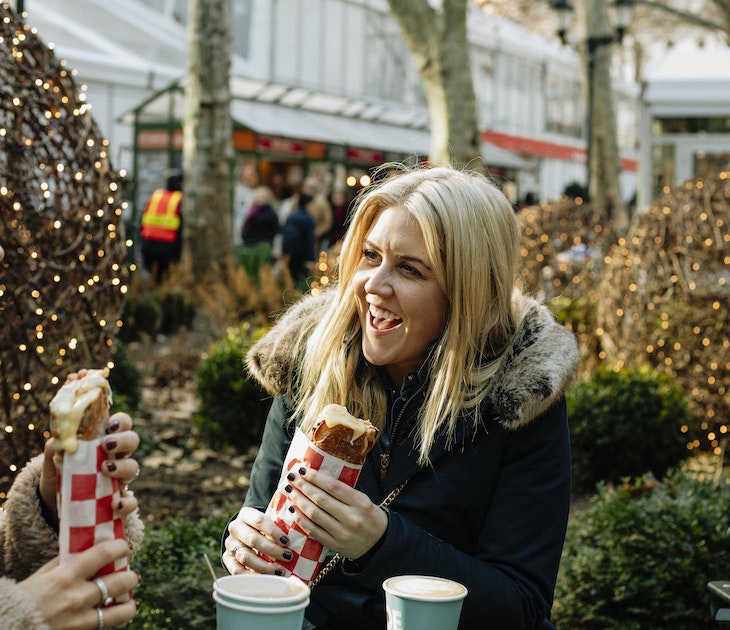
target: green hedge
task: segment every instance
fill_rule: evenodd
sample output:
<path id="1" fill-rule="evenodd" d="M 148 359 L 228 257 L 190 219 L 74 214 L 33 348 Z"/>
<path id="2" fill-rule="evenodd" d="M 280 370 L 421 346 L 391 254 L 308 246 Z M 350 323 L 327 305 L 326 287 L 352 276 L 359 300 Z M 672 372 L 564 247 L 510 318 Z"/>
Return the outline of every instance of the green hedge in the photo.
<path id="1" fill-rule="evenodd" d="M 205 562 L 205 553 L 219 576 L 226 573 L 220 566 L 219 559 L 221 537 L 230 516 L 236 511 L 232 507 L 230 514 L 212 517 L 200 523 L 172 519 L 161 529 L 148 529 L 141 549 L 132 563 L 132 568 L 142 576 L 142 582 L 134 597 L 141 604 L 134 619 L 124 627 L 137 630 L 215 629 L 215 603 L 212 598 L 212 585 L 213 579 Z"/>
<path id="2" fill-rule="evenodd" d="M 117 341 L 114 346 L 112 358 L 115 366 L 110 371 L 108 380 L 113 393 L 112 397 L 114 405 L 112 411 L 122 411 L 133 412 L 137 410 L 141 401 L 143 374 L 128 352 L 124 343 Z"/>
<path id="3" fill-rule="evenodd" d="M 689 456 L 687 443 L 691 438 L 691 416 L 682 393 L 667 374 L 648 368 L 626 368 L 617 371 L 601 366 L 589 381 L 576 383 L 568 390 L 567 399 L 573 457 L 573 479 L 576 490 L 593 492 L 598 482 L 617 482 L 625 477 L 636 477 L 649 473 L 659 478 Z"/>
<path id="4" fill-rule="evenodd" d="M 573 518 L 570 523 L 557 586 L 553 617 L 558 627 L 574 630 L 643 630 L 649 628 L 668 630 L 711 627 L 710 600 L 706 585 L 709 580 L 730 578 L 730 543 L 727 532 L 730 521 L 730 485 L 725 478 L 719 481 L 703 480 L 683 468 L 669 474 L 661 484 L 649 476 L 625 483 L 614 489 L 602 484 L 593 507 Z"/>
<path id="5" fill-rule="evenodd" d="M 196 394 L 200 402 L 199 408 L 193 419 L 203 438 L 214 447 L 229 443 L 240 452 L 245 452 L 252 446 L 259 444 L 272 399 L 252 380 L 245 374 L 244 359 L 247 351 L 254 341 L 255 333 L 247 323 L 235 328 L 229 329 L 226 337 L 212 345 L 196 369 Z"/>

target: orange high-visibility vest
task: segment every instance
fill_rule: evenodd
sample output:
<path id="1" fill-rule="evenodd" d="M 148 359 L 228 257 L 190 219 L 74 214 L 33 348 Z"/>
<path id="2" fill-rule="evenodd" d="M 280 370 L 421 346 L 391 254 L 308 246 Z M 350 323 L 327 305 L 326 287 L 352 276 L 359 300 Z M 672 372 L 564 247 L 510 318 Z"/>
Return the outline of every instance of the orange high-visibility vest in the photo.
<path id="1" fill-rule="evenodd" d="M 182 198 L 182 192 L 159 189 L 152 194 L 146 206 L 142 217 L 141 228 L 141 238 L 148 240 L 159 241 L 172 243 L 176 241 L 180 227 L 180 209 Z"/>

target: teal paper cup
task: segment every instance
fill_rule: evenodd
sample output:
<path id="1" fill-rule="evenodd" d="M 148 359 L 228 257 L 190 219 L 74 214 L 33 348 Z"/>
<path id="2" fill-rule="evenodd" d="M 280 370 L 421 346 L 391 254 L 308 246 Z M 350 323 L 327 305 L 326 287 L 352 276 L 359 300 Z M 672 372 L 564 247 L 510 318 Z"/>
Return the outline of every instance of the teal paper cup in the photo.
<path id="1" fill-rule="evenodd" d="M 457 582 L 443 578 L 415 575 L 393 576 L 383 582 L 386 600 L 387 630 L 457 630 L 463 602 L 468 592 L 466 588 Z"/>
<path id="2" fill-rule="evenodd" d="M 301 630 L 305 609 L 309 603 L 310 588 L 295 577 L 286 578 L 277 576 L 254 574 L 242 574 L 222 577 L 216 580 L 214 584 L 213 598 L 216 604 L 217 630 Z"/>

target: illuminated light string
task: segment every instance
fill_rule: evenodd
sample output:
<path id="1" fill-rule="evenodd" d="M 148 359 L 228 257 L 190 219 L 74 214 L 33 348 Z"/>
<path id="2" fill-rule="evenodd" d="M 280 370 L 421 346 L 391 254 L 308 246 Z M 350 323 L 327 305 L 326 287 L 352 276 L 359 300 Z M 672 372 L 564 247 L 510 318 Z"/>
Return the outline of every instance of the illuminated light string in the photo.
<path id="1" fill-rule="evenodd" d="M 611 231 L 583 202 L 570 200 L 523 209 L 518 215 L 522 231 L 520 285 L 551 303 L 561 320 L 578 335 L 583 357 L 583 376 L 587 378 L 599 363 L 618 368 L 648 364 L 671 375 L 685 395 L 702 435 L 687 435 L 687 448 L 722 456 L 730 422 L 730 343 L 727 332 L 730 326 L 730 255 L 726 253 L 730 242 L 730 172 L 723 171 L 702 179 L 686 182 L 674 190 L 667 188 L 663 197 L 633 223 L 627 235 L 612 237 Z"/>
<path id="2" fill-rule="evenodd" d="M 63 61 L 56 61 L 52 45 L 45 45 L 34 30 L 16 20 L 5 2 L 0 7 L 0 243 L 5 250 L 5 261 L 0 264 L 0 376 L 5 384 L 0 393 L 0 501 L 4 498 L 12 478 L 30 456 L 37 454 L 48 435 L 47 403 L 68 373 L 84 367 L 113 366 L 111 349 L 121 324 L 120 315 L 129 275 L 122 218 L 126 203 L 118 199 L 124 173 L 113 170 L 108 157 L 109 142 L 103 138 L 91 114 L 91 109 Z"/>

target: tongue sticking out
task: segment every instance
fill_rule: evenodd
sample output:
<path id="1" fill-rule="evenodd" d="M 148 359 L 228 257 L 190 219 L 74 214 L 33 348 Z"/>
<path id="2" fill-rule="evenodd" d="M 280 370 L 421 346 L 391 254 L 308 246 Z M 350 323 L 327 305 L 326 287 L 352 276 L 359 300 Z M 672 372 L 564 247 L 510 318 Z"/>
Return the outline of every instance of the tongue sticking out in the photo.
<path id="1" fill-rule="evenodd" d="M 374 317 L 373 315 L 372 320 L 372 326 L 378 330 L 387 330 L 395 327 L 400 324 L 402 320 L 396 317 L 386 318 Z"/>

